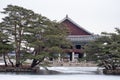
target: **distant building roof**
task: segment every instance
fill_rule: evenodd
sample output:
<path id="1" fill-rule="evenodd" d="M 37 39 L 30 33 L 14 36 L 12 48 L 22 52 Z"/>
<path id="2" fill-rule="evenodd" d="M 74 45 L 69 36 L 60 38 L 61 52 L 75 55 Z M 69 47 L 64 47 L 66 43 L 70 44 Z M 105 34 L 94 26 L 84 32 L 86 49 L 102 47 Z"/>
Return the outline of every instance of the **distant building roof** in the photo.
<path id="1" fill-rule="evenodd" d="M 69 18 L 67 14 L 66 17 L 62 20 L 59 22 L 63 24 L 68 28 L 70 35 L 93 35 L 91 33 L 76 23 L 70 18 Z"/>
<path id="2" fill-rule="evenodd" d="M 80 41 L 85 42 L 92 41 L 96 39 L 97 38 L 99 38 L 99 35 L 95 35 L 91 33 L 76 23 L 70 18 L 68 16 L 67 14 L 66 17 L 62 20 L 59 22 L 66 26 L 69 31 L 69 34 L 67 38 L 68 39 L 73 42 L 74 42 L 78 41 L 77 42 L 79 41 L 82 42 Z"/>

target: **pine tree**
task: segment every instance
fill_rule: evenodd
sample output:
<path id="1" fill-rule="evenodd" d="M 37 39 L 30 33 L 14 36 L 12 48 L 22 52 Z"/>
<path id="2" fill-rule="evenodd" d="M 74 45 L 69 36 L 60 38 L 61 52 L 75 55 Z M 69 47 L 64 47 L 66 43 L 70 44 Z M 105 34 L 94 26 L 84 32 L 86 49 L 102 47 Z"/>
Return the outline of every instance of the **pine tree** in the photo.
<path id="1" fill-rule="evenodd" d="M 85 50 L 87 53 L 87 58 L 88 60 L 92 60 L 97 62 L 99 66 L 102 66 L 106 68 L 107 69 L 115 69 L 119 67 L 120 67 L 120 29 L 116 28 L 116 32 L 118 33 L 102 33 L 102 36 L 93 42 L 92 42 L 86 46 Z"/>
<path id="2" fill-rule="evenodd" d="M 36 13 L 35 13 L 31 10 L 26 9 L 22 7 L 12 5 L 8 5 L 6 9 L 5 7 L 4 10 L 2 13 L 7 15 L 4 19 L 3 17 L 2 27 L 9 37 L 10 39 L 11 37 L 11 43 L 13 43 L 14 48 L 16 55 L 16 67 L 18 67 L 27 59 L 32 59 L 33 61 L 31 65 L 31 67 L 34 67 L 39 64 L 46 58 L 51 56 L 52 57 L 56 57 L 52 54 L 57 53 L 62 53 L 61 45 L 69 45 L 69 41 L 67 40 L 66 39 L 67 34 L 67 30 L 63 25 L 58 23 L 54 21 L 49 20 L 48 18 Z M 35 50 L 31 51 L 31 48 Z M 22 57 L 21 55 L 22 53 Z"/>

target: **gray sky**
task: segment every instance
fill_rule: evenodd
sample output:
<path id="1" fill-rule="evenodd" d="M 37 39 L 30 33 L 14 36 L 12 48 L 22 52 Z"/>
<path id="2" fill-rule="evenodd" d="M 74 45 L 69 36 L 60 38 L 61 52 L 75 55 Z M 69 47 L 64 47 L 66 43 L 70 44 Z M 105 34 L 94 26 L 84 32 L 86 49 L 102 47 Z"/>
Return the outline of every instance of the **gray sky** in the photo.
<path id="1" fill-rule="evenodd" d="M 47 17 L 52 20 L 56 20 L 59 21 L 63 19 L 66 15 L 67 13 L 69 17 L 78 24 L 92 33 L 96 34 L 100 34 L 100 33 L 105 31 L 106 32 L 112 32 L 116 31 L 113 29 L 116 27 L 120 28 L 120 0 L 0 0 L 0 11 L 1 11 L 9 4 L 11 4 L 21 6 L 34 11 L 37 13 L 42 14 L 42 15 Z M 3 16 L 2 13 L 1 15 L 0 13 L 0 20 Z"/>

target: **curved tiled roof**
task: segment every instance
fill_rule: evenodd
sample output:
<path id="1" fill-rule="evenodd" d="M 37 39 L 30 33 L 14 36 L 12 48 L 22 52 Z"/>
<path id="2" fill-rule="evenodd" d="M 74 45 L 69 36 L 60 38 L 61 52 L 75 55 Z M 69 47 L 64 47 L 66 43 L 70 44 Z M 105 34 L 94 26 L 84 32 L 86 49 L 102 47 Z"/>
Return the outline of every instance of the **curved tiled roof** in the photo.
<path id="1" fill-rule="evenodd" d="M 68 28 L 70 35 L 93 35 L 91 33 L 76 23 L 70 18 L 69 18 L 67 14 L 66 17 L 62 20 L 59 22 L 63 24 Z"/>

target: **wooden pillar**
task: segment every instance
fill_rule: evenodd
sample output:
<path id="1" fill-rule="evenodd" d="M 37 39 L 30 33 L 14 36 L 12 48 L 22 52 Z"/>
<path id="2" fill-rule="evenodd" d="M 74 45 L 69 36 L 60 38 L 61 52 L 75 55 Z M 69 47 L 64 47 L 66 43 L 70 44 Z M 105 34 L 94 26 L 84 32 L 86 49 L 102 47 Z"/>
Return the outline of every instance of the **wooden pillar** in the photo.
<path id="1" fill-rule="evenodd" d="M 72 62 L 74 62 L 74 57 L 75 53 L 73 51 L 72 53 Z"/>
<path id="2" fill-rule="evenodd" d="M 86 57 L 86 53 L 85 52 L 83 57 Z M 84 61 L 86 62 L 86 58 Z"/>
<path id="3" fill-rule="evenodd" d="M 59 52 L 58 57 L 58 62 L 61 62 L 61 57 L 60 59 L 61 55 Z"/>
<path id="4" fill-rule="evenodd" d="M 85 56 L 82 57 L 86 57 L 86 53 L 82 54 Z"/>

